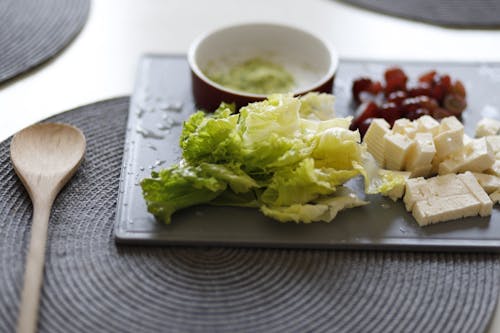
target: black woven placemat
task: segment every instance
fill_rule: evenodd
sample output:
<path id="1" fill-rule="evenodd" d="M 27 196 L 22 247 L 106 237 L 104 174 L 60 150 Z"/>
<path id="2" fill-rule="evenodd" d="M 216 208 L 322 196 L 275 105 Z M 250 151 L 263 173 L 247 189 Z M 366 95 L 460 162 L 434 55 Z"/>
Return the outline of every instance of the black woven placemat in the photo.
<path id="1" fill-rule="evenodd" d="M 499 263 L 497 255 L 483 254 L 258 249 L 229 248 L 147 247 L 117 246 L 114 241 L 113 228 L 129 98 L 119 98 L 85 106 L 56 116 L 49 120 L 71 123 L 81 128 L 87 137 L 88 149 L 84 163 L 56 201 L 51 218 L 39 324 L 40 332 L 483 332 L 492 315 L 499 290 Z M 14 173 L 9 160 L 9 140 L 0 144 L 0 317 L 0 332 L 11 332 L 15 328 L 23 271 L 24 256 L 27 249 L 32 211 L 28 196 Z"/>
<path id="2" fill-rule="evenodd" d="M 52 58 L 60 52 L 73 40 L 83 27 L 88 16 L 91 0 L 0 0 L 0 83 L 15 77 Z"/>
<path id="3" fill-rule="evenodd" d="M 496 0 L 413 0 L 341 0 L 344 2 L 388 14 L 439 25 L 464 28 L 496 28 L 500 27 L 500 1 Z"/>

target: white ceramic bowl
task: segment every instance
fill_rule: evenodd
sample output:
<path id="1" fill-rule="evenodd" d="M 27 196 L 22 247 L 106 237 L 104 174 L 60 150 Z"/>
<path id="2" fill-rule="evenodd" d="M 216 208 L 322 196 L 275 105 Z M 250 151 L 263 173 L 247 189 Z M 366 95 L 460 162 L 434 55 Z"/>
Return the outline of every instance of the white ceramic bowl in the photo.
<path id="1" fill-rule="evenodd" d="M 253 23 L 232 26 L 223 28 L 204 34 L 196 39 L 191 45 L 188 52 L 188 60 L 192 74 L 192 89 L 197 106 L 211 112 L 222 102 L 234 102 L 239 107 L 254 101 L 265 99 L 266 95 L 255 94 L 231 89 L 223 86 L 209 79 L 204 72 L 210 66 L 223 70 L 249 59 L 258 57 L 281 65 L 294 77 L 296 86 L 291 92 L 296 95 L 301 95 L 311 91 L 326 92 L 332 93 L 333 80 L 338 66 L 338 57 L 337 53 L 330 44 L 321 38 L 311 33 L 295 27 L 268 23 Z"/>

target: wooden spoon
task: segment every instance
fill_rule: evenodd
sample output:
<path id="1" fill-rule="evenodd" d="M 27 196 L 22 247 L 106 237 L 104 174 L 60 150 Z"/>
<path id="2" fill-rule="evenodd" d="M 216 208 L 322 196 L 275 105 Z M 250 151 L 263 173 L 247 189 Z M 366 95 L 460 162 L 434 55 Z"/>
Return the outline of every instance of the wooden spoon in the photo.
<path id="1" fill-rule="evenodd" d="M 26 268 L 17 328 L 17 332 L 27 333 L 36 331 L 38 315 L 40 293 L 42 284 L 48 223 L 53 202 L 61 189 L 76 171 L 83 158 L 86 145 L 85 137 L 80 130 L 70 125 L 54 123 L 44 123 L 31 126 L 20 131 L 13 137 L 10 148 L 11 160 L 15 171 L 21 180 L 28 192 L 33 204 L 33 218 L 29 251 L 26 258 Z"/>

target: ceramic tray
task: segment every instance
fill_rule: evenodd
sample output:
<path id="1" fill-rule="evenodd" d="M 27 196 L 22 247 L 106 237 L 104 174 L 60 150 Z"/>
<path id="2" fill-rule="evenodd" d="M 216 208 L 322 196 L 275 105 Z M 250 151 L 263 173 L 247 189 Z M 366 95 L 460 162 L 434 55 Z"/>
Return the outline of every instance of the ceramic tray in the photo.
<path id="1" fill-rule="evenodd" d="M 333 222 L 308 224 L 280 223 L 264 216 L 256 209 L 202 206 L 191 207 L 174 214 L 171 225 L 160 224 L 147 212 L 139 184 L 141 179 L 148 176 L 150 172 L 177 162 L 181 156 L 178 141 L 183 122 L 195 109 L 190 88 L 190 73 L 185 56 L 146 55 L 140 61 L 135 90 L 131 100 L 115 230 L 117 242 L 175 245 L 218 245 L 241 246 L 329 248 L 381 248 L 430 250 L 495 251 L 500 250 L 500 209 L 496 205 L 490 218 L 473 217 L 420 228 L 411 215 L 405 211 L 403 203 L 378 196 L 367 196 L 370 205 L 341 212 Z M 413 78 L 429 69 L 436 69 L 463 81 L 467 89 L 469 106 L 463 118 L 467 133 L 473 136 L 475 125 L 480 118 L 486 116 L 500 119 L 500 64 L 397 63 Z M 381 78 L 385 67 L 396 63 L 371 63 L 354 61 L 341 61 L 335 82 L 336 108 L 338 116 L 353 114 L 349 89 L 353 79 L 362 75 Z M 361 181 L 353 181 L 348 184 L 362 194 Z"/>

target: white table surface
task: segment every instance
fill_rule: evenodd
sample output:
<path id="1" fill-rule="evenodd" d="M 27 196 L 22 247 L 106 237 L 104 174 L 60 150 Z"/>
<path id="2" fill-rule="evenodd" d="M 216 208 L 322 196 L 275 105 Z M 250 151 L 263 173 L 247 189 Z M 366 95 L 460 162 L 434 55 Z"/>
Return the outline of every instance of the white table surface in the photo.
<path id="1" fill-rule="evenodd" d="M 79 36 L 55 59 L 19 79 L 0 86 L 0 142 L 23 127 L 57 113 L 99 100 L 131 94 L 138 60 L 142 53 L 168 53 L 185 54 L 192 39 L 201 33 L 222 26 L 236 23 L 261 21 L 291 24 L 320 34 L 334 44 L 342 58 L 391 60 L 458 61 L 472 62 L 485 61 L 500 62 L 500 30 L 479 30 L 449 29 L 387 16 L 363 10 L 330 0 L 254 0 L 250 1 L 224 0 L 93 0 L 88 22 Z M 500 312 L 498 308 L 489 332 L 500 332 Z"/>

